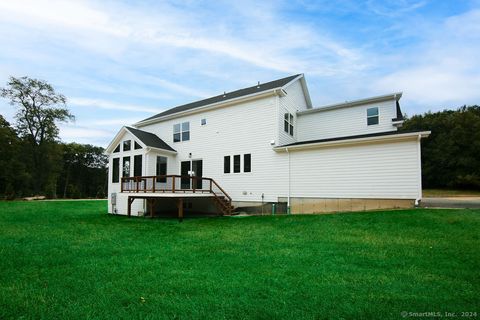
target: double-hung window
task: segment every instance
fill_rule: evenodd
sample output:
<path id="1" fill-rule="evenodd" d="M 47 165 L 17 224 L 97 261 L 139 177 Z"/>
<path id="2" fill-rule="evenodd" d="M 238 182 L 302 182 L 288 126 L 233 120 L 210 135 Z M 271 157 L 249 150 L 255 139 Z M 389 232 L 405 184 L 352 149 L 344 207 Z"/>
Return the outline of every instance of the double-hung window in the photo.
<path id="1" fill-rule="evenodd" d="M 373 125 L 375 125 L 379 123 L 379 112 L 378 107 L 373 107 L 375 108 L 368 108 L 367 111 L 367 124 L 368 126 Z"/>
<path id="2" fill-rule="evenodd" d="M 294 119 L 293 115 L 289 113 L 285 113 L 284 116 L 284 131 L 290 135 L 293 136 L 294 134 Z"/>
<path id="3" fill-rule="evenodd" d="M 179 123 L 174 125 L 173 128 L 173 142 L 187 141 L 190 140 L 190 127 L 189 122 L 182 122 L 184 123 Z"/>

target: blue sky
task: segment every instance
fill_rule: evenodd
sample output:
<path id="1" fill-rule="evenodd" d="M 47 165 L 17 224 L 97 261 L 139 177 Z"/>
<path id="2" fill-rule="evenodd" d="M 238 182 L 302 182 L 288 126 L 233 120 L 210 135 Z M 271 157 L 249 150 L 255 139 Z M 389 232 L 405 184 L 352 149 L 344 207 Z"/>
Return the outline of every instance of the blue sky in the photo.
<path id="1" fill-rule="evenodd" d="M 68 97 L 68 106 L 76 116 L 75 123 L 61 125 L 62 140 L 106 146 L 121 126 L 130 124 L 173 106 L 181 104 L 297 73 L 305 73 L 314 106 L 403 91 L 402 109 L 410 115 L 430 110 L 434 111 L 466 104 L 480 104 L 480 0 L 464 1 L 393 0 L 389 1 L 308 1 L 304 0 L 272 1 L 94 1 L 0 0 L 0 86 L 4 85 L 10 76 L 28 76 L 46 80 Z M 14 110 L 5 100 L 0 100 L 0 113 L 12 122 Z"/>

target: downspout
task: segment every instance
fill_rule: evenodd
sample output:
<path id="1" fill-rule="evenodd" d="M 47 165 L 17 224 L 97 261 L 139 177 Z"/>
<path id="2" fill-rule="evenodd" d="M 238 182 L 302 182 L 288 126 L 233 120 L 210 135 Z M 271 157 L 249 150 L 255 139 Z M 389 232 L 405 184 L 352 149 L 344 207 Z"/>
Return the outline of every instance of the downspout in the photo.
<path id="1" fill-rule="evenodd" d="M 287 208 L 287 214 L 290 214 L 290 209 L 291 205 L 290 201 L 291 191 L 291 168 L 290 153 L 287 146 L 286 151 L 288 155 L 288 189 Z"/>
<path id="2" fill-rule="evenodd" d="M 417 147 L 417 152 L 418 172 L 418 185 L 419 183 L 417 199 L 415 201 L 415 206 L 419 206 L 421 201 L 422 195 L 422 176 L 421 169 L 422 171 L 421 162 L 421 134 L 419 134 L 418 137 L 417 142 L 418 140 Z"/>

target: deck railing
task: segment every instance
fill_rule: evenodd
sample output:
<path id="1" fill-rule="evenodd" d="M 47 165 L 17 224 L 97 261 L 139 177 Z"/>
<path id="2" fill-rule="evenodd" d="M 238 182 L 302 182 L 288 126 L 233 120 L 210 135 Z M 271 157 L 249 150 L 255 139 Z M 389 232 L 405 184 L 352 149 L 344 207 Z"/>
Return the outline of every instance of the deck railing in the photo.
<path id="1" fill-rule="evenodd" d="M 147 192 L 156 193 L 168 192 L 175 193 L 212 193 L 217 197 L 224 197 L 227 201 L 231 203 L 231 197 L 220 187 L 216 181 L 211 178 L 191 176 L 171 175 L 160 175 L 158 176 L 146 176 L 122 177 L 121 182 L 121 192 L 149 193 Z"/>

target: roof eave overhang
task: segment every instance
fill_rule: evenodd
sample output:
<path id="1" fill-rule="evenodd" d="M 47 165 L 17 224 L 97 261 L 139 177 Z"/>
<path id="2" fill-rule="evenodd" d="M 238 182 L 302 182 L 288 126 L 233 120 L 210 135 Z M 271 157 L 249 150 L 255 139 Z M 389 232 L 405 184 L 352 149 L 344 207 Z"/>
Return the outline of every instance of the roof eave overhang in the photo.
<path id="1" fill-rule="evenodd" d="M 390 94 L 363 99 L 355 100 L 337 104 L 328 105 L 320 107 L 297 112 L 297 115 L 302 115 L 319 112 L 327 111 L 341 108 L 350 107 L 367 104 L 372 103 L 382 102 L 391 100 L 398 101 L 402 96 L 403 92 L 399 92 Z"/>
<path id="2" fill-rule="evenodd" d="M 129 132 L 125 126 L 123 126 L 115 136 L 114 138 L 107 147 L 104 152 L 104 154 L 109 155 L 112 153 L 113 149 L 113 148 L 117 143 L 117 139 L 119 143 L 119 141 L 122 135 L 127 131 Z"/>
<path id="3" fill-rule="evenodd" d="M 289 87 L 289 86 L 299 80 L 306 100 L 307 105 L 307 109 L 312 109 L 312 104 L 311 99 L 306 82 L 304 74 L 302 74 L 304 73 L 300 74 L 292 80 L 283 86 L 282 89 L 285 89 Z"/>
<path id="4" fill-rule="evenodd" d="M 154 151 L 162 153 L 170 154 L 175 155 L 177 155 L 177 151 L 174 151 L 160 148 L 152 147 L 147 147 L 146 150 L 146 152 Z"/>
<path id="5" fill-rule="evenodd" d="M 273 150 L 277 152 L 285 152 L 324 148 L 328 147 L 343 146 L 353 145 L 374 143 L 379 142 L 390 142 L 414 139 L 425 138 L 429 136 L 431 132 L 429 131 L 420 131 L 422 132 L 417 132 L 379 136 L 374 137 L 356 138 L 341 140 L 322 142 L 305 143 L 305 144 L 285 146 L 274 147 Z"/>
<path id="6" fill-rule="evenodd" d="M 188 110 L 148 120 L 138 122 L 132 125 L 135 127 L 142 127 L 151 124 L 171 119 L 177 118 L 183 116 L 197 113 L 213 109 L 229 106 L 248 101 L 264 98 L 272 96 L 285 96 L 285 92 L 282 90 L 282 86 L 264 91 L 240 97 L 227 100 Z"/>

